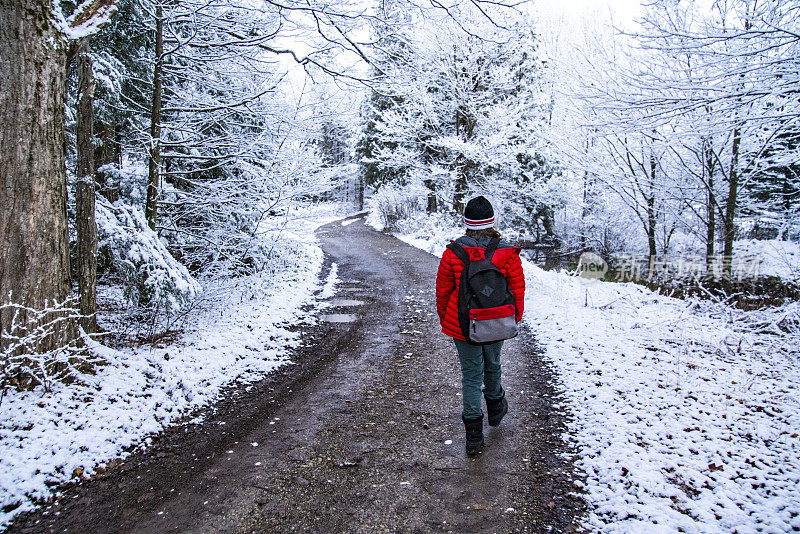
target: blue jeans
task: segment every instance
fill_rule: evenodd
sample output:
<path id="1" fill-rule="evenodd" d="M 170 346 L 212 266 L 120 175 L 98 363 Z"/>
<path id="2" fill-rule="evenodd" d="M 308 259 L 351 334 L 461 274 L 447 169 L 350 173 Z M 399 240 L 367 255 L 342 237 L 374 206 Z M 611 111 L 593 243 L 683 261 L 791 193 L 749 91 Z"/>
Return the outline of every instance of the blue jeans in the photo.
<path id="1" fill-rule="evenodd" d="M 462 386 L 463 406 L 462 417 L 466 419 L 472 419 L 484 416 L 481 406 L 481 385 L 485 386 L 484 393 L 488 399 L 500 399 L 504 394 L 501 382 L 500 352 L 503 345 L 503 341 L 481 346 L 472 345 L 454 338 L 460 361 L 462 374 Z"/>

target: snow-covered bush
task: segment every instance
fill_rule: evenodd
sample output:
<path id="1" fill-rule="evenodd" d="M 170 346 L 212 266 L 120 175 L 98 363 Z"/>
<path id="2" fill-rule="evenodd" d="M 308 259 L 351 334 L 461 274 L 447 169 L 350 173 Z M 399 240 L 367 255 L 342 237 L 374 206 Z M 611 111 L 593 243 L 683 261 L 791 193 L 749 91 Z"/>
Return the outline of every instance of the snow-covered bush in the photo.
<path id="1" fill-rule="evenodd" d="M 139 208 L 119 202 L 112 205 L 98 196 L 96 207 L 96 217 L 98 228 L 98 264 L 119 275 L 124 281 L 124 295 L 129 304 L 135 307 L 161 311 L 167 314 L 176 312 L 200 293 L 202 287 L 190 274 L 186 268 L 175 260 L 156 234 L 148 227 L 144 214 Z"/>
<path id="2" fill-rule="evenodd" d="M 258 239 L 258 233 L 269 229 L 275 215 L 282 213 L 301 199 L 323 199 L 333 188 L 332 177 L 333 169 L 322 169 L 322 162 L 316 148 L 308 143 L 286 142 L 278 151 L 263 146 L 264 152 L 259 158 L 240 158 L 226 165 L 204 170 L 197 170 L 189 175 L 174 179 L 174 183 L 164 183 L 159 196 L 159 235 L 168 245 L 169 249 L 192 274 L 204 278 L 246 275 L 258 271 L 268 262 L 271 248 Z"/>
<path id="3" fill-rule="evenodd" d="M 371 215 L 371 224 L 377 228 L 388 229 L 394 229 L 398 222 L 402 220 L 411 219 L 424 208 L 428 192 L 426 188 L 420 182 L 414 181 L 412 183 L 403 185 L 393 184 L 388 184 L 382 187 L 366 201 L 366 206 Z"/>
<path id="4" fill-rule="evenodd" d="M 755 257 L 758 262 L 757 274 L 767 276 L 777 276 L 789 282 L 800 283 L 800 244 L 796 242 L 777 240 L 752 240 L 740 240 L 734 243 L 734 251 L 737 256 Z"/>

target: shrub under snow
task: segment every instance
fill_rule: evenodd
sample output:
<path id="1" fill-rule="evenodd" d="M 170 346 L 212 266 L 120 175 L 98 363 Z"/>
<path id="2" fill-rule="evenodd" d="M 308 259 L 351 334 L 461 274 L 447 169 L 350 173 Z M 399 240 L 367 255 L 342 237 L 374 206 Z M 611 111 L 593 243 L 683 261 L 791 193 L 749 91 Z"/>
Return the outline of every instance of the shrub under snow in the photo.
<path id="1" fill-rule="evenodd" d="M 366 203 L 369 214 L 368 222 L 377 229 L 393 229 L 399 221 L 415 219 L 415 215 L 421 211 L 427 198 L 428 191 L 419 181 L 412 181 L 412 183 L 404 185 L 388 184 L 380 188 Z"/>
<path id="2" fill-rule="evenodd" d="M 124 295 L 129 304 L 136 307 L 147 307 L 169 313 L 179 310 L 200 293 L 202 287 L 190 274 L 186 268 L 175 260 L 153 230 L 149 228 L 143 212 L 136 207 L 119 202 L 111 204 L 98 196 L 96 207 L 96 217 L 98 229 L 98 255 L 100 264 L 104 263 L 124 279 Z"/>

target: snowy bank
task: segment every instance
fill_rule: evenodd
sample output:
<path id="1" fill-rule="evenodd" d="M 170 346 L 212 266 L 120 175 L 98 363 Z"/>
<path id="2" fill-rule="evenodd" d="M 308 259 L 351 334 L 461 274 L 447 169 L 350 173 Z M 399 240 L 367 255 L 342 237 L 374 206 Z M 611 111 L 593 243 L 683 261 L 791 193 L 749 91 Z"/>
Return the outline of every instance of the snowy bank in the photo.
<path id="1" fill-rule="evenodd" d="M 579 466 L 587 476 L 586 497 L 592 507 L 587 526 L 602 532 L 782 532 L 800 528 L 800 407 L 799 306 L 795 303 L 780 310 L 765 312 L 744 312 L 703 302 L 689 302 L 663 297 L 634 284 L 586 283 L 582 280 L 527 264 L 526 317 L 559 373 L 567 405 L 575 416 L 568 437 L 580 451 Z"/>
<path id="2" fill-rule="evenodd" d="M 300 336 L 286 327 L 313 320 L 314 311 L 302 312 L 301 308 L 330 295 L 336 269 L 332 269 L 329 281 L 319 280 L 324 256 L 314 235 L 314 228 L 337 218 L 334 208 L 314 208 L 303 213 L 295 212 L 263 236 L 276 242 L 274 266 L 257 274 L 204 287 L 204 305 L 196 311 L 180 342 L 120 351 L 97 345 L 93 349 L 107 361 L 94 376 L 83 376 L 83 384 L 68 386 L 54 384 L 51 393 L 7 391 L 0 407 L 0 528 L 8 524 L 17 513 L 34 508 L 35 501 L 53 496 L 52 486 L 78 476 L 90 476 L 106 463 L 127 455 L 136 445 L 148 445 L 151 436 L 215 400 L 221 389 L 231 383 L 257 380 L 286 361 L 289 350 L 298 345 Z"/>
<path id="3" fill-rule="evenodd" d="M 782 532 L 800 530 L 800 306 L 796 302 L 778 309 L 746 312 L 706 301 L 685 301 L 661 296 L 639 285 L 587 281 L 561 272 L 547 272 L 525 261 L 527 285 L 525 317 L 557 371 L 565 405 L 574 417 L 566 437 L 579 452 L 578 468 L 586 474 L 585 497 L 591 507 L 584 526 L 595 532 Z M 457 227 L 423 227 L 396 236 L 411 244 L 440 256 L 449 240 L 460 235 Z"/>

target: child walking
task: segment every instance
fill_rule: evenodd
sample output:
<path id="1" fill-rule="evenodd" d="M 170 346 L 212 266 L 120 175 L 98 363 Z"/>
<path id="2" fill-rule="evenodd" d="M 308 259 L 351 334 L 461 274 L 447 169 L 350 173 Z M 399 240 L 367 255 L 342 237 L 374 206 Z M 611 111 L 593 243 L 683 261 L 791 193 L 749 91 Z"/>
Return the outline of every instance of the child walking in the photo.
<path id="1" fill-rule="evenodd" d="M 463 409 L 462 416 L 466 434 L 466 455 L 473 456 L 479 454 L 484 444 L 481 393 L 482 385 L 487 408 L 489 425 L 497 427 L 509 409 L 501 381 L 500 355 L 503 341 L 484 344 L 474 344 L 465 338 L 458 318 L 458 305 L 459 285 L 464 264 L 449 247 L 440 260 L 436 283 L 436 305 L 443 333 L 453 338 L 461 364 Z M 494 227 L 495 220 L 493 206 L 484 196 L 478 196 L 467 203 L 464 213 L 466 235 L 455 240 L 468 254 L 470 261 L 482 260 L 491 241 L 502 237 Z M 519 255 L 520 250 L 501 240 L 490 260 L 507 279 L 509 289 L 514 296 L 517 322 L 522 318 L 524 303 L 525 280 Z"/>

